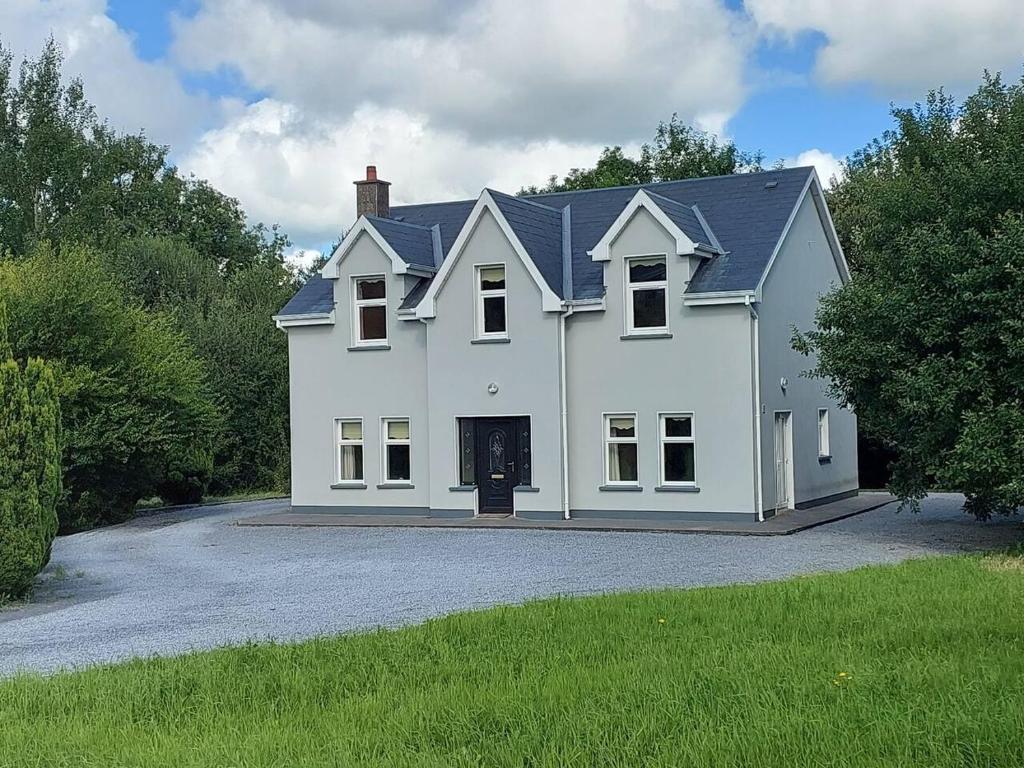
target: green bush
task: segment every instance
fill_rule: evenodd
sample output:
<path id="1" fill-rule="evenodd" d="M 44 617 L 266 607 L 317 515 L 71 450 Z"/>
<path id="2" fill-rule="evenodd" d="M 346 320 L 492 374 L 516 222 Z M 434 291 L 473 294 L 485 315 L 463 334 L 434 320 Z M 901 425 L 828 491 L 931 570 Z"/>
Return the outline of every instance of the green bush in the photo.
<path id="1" fill-rule="evenodd" d="M 144 310 L 111 275 L 96 252 L 86 247 L 71 245 L 56 249 L 43 242 L 22 259 L 0 261 L 0 293 L 7 303 L 14 358 L 43 357 L 53 366 L 60 398 L 64 439 L 63 480 L 67 493 L 59 507 L 61 530 L 74 530 L 130 518 L 138 499 L 153 495 L 165 482 L 177 488 L 199 486 L 200 495 L 212 468 L 198 458 L 211 453 L 220 422 L 210 395 L 202 365 L 191 345 L 167 313 Z"/>
<path id="2" fill-rule="evenodd" d="M 28 590 L 36 573 L 46 564 L 58 526 L 57 507 L 62 493 L 59 408 L 54 376 L 49 366 L 39 359 L 30 359 L 24 367 L 8 357 L 4 349 L 0 348 L 4 358 L 0 363 L 0 596 L 19 596 Z"/>
<path id="3" fill-rule="evenodd" d="M 213 454 L 211 450 L 196 446 L 186 447 L 180 455 L 172 456 L 163 477 L 156 490 L 161 498 L 171 504 L 193 504 L 201 502 L 210 481 L 213 471 Z"/>

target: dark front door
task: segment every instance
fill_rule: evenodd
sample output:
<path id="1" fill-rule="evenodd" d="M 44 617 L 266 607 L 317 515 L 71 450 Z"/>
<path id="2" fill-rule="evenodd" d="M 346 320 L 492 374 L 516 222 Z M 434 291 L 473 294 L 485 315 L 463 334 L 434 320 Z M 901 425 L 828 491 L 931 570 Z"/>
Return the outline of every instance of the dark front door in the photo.
<path id="1" fill-rule="evenodd" d="M 519 455 L 515 420 L 510 418 L 496 419 L 477 419 L 476 428 L 476 480 L 479 498 L 479 512 L 484 513 L 513 513 L 513 488 L 515 484 L 516 459 Z"/>

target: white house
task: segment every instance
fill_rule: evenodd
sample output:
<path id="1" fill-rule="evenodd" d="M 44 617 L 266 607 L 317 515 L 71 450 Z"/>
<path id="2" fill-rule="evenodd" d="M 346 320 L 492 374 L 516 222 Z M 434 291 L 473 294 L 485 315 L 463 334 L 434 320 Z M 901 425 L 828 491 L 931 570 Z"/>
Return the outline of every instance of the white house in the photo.
<path id="1" fill-rule="evenodd" d="M 357 221 L 324 267 L 274 318 L 289 336 L 293 509 L 339 513 L 438 516 L 506 514 L 535 519 L 598 517 L 672 519 L 761 520 L 781 511 L 857 493 L 856 420 L 852 412 L 828 397 L 822 382 L 800 375 L 814 363 L 791 349 L 792 328 L 810 329 L 818 296 L 850 278 L 818 179 L 811 167 L 616 188 L 516 197 L 486 189 L 474 200 L 389 207 L 388 185 L 371 165 L 357 187 Z"/>

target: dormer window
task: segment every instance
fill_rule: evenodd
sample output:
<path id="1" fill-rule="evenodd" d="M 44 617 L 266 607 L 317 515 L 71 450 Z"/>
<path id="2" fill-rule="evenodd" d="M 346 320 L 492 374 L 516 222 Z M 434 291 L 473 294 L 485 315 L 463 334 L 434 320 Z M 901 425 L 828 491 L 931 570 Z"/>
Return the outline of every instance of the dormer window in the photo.
<path id="1" fill-rule="evenodd" d="M 667 278 L 665 257 L 642 257 L 627 259 L 625 263 L 626 275 L 626 334 L 637 335 L 668 332 L 667 313 Z"/>
<path id="2" fill-rule="evenodd" d="M 507 339 L 506 304 L 507 295 L 506 286 L 506 273 L 504 264 L 477 266 L 476 271 L 476 316 L 477 339 Z"/>
<path id="3" fill-rule="evenodd" d="M 362 276 L 354 278 L 353 326 L 355 337 L 354 341 L 357 346 L 378 346 L 387 344 L 387 326 L 386 281 L 382 274 L 372 276 Z"/>

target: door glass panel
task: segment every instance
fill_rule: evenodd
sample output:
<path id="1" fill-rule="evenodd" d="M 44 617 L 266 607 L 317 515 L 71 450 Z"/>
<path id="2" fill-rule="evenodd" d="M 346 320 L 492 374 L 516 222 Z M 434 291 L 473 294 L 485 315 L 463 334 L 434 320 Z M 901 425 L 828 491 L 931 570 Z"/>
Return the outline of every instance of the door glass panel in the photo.
<path id="1" fill-rule="evenodd" d="M 666 327 L 665 288 L 645 289 L 633 291 L 633 327 L 638 328 Z"/>
<path id="2" fill-rule="evenodd" d="M 694 463 L 694 445 L 690 443 L 665 443 L 664 448 L 664 478 L 666 482 L 694 482 L 695 478 Z"/>
<path id="3" fill-rule="evenodd" d="M 383 306 L 360 307 L 361 327 L 361 340 L 386 339 L 386 308 Z"/>
<path id="4" fill-rule="evenodd" d="M 495 430 L 490 433 L 488 441 L 488 457 L 490 473 L 504 473 L 506 468 L 506 456 L 505 435 L 500 431 Z"/>
<path id="5" fill-rule="evenodd" d="M 484 333 L 501 333 L 506 331 L 505 300 L 504 296 L 494 296 L 483 298 L 483 329 Z"/>
<path id="6" fill-rule="evenodd" d="M 637 445 L 633 443 L 621 443 L 608 445 L 609 455 L 609 480 L 616 482 L 634 482 L 638 480 L 637 463 Z"/>
<path id="7" fill-rule="evenodd" d="M 411 478 L 410 469 L 410 445 L 387 445 L 388 473 L 387 479 L 391 481 L 400 480 L 408 480 Z"/>

